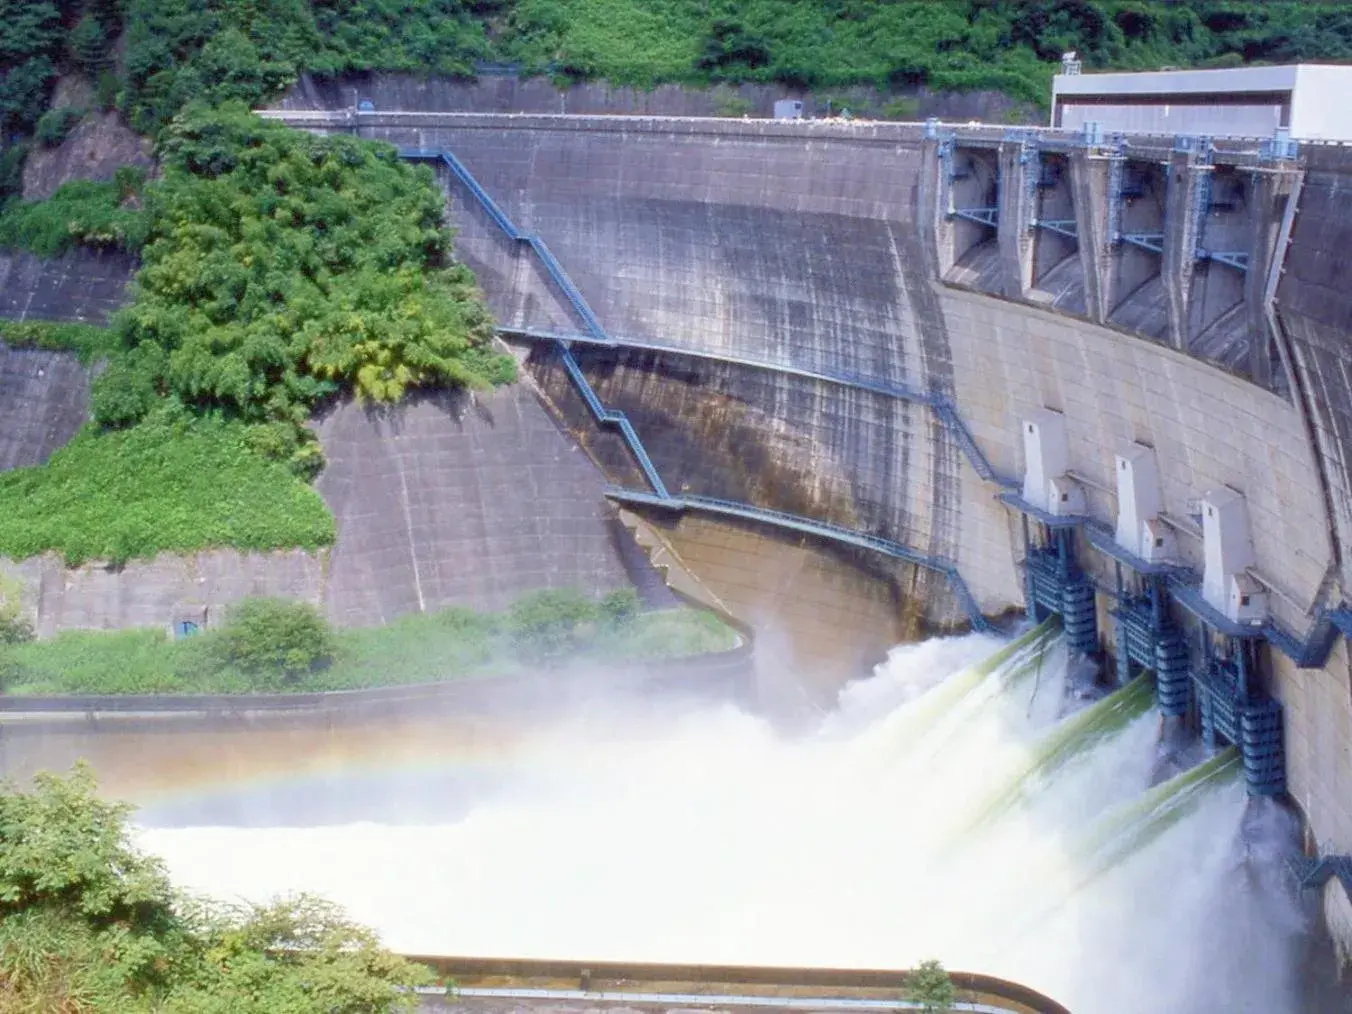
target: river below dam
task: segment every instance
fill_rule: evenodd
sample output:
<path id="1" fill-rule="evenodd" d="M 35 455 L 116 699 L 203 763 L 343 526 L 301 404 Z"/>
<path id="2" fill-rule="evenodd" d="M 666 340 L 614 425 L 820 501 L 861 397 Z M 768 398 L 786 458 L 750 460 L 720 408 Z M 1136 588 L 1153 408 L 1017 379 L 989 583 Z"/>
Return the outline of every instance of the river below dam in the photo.
<path id="1" fill-rule="evenodd" d="M 1145 679 L 1098 699 L 1077 700 L 1060 637 L 1034 630 L 1013 643 L 979 635 L 933 640 L 896 649 L 872 677 L 852 683 L 812 728 L 787 730 L 731 704 L 602 698 L 528 721 L 427 719 L 376 728 L 99 734 L 24 752 L 53 763 L 82 741 L 107 793 L 138 802 L 137 833 L 183 887 L 222 898 L 255 900 L 302 891 L 328 896 L 400 952 L 654 962 L 905 968 L 925 959 L 1020 981 L 1085 1014 L 1332 1011 L 1308 998 L 1310 911 L 1297 900 L 1282 864 L 1299 840 L 1294 820 L 1273 803 L 1247 800 L 1237 759 L 1222 752 L 1163 781 L 1159 723 Z"/>

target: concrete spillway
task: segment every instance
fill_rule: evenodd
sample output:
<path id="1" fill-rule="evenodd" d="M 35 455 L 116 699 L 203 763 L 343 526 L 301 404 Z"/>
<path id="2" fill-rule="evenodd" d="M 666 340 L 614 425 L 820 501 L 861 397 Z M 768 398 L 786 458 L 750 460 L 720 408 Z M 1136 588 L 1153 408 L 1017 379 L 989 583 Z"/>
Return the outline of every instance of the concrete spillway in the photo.
<path id="1" fill-rule="evenodd" d="M 1213 1010 L 1295 1012 L 1298 913 L 1279 886 L 1235 884 L 1236 868 L 1261 879 L 1272 864 L 1248 863 L 1239 833 L 1246 802 L 1234 761 L 1147 793 L 1155 751 L 1154 719 L 1136 714 L 1108 730 L 1099 722 L 1057 725 L 1066 680 L 1065 655 L 1056 642 L 1034 635 L 986 665 L 995 642 L 983 636 L 899 648 L 877 675 L 845 690 L 835 711 L 813 732 L 788 737 L 730 706 L 635 708 L 612 699 L 527 724 L 480 727 L 451 718 L 437 754 L 405 753 L 400 762 L 297 772 L 269 782 L 187 790 L 152 802 L 142 813 L 144 843 L 165 857 L 179 882 L 220 895 L 264 896 L 273 891 L 317 890 L 339 901 L 402 951 L 606 960 L 902 968 L 929 956 L 1027 983 L 1084 1014 Z M 973 829 L 970 817 L 1013 778 L 1025 786 L 1016 803 Z M 1226 954 L 1244 954 L 1242 967 L 1211 974 Z M 1261 940 L 1244 936 L 1262 919 Z M 1275 924 L 1264 904 L 1286 913 Z"/>

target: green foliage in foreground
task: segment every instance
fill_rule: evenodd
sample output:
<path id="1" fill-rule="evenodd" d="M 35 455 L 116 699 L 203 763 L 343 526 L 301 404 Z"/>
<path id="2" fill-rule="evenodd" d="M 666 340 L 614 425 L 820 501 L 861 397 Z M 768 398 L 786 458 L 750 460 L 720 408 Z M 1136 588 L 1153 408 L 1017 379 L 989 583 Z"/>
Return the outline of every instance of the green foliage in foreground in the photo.
<path id="1" fill-rule="evenodd" d="M 44 257 L 56 256 L 77 245 L 95 248 L 138 250 L 145 243 L 149 222 L 147 214 L 133 203 L 140 198 L 144 184 L 144 171 L 133 167 L 122 167 L 113 181 L 103 182 L 76 180 L 65 183 L 49 199 L 12 205 L 0 217 L 0 246 L 25 249 Z"/>
<path id="2" fill-rule="evenodd" d="M 189 552 L 222 546 L 259 551 L 295 547 L 315 549 L 334 542 L 335 523 L 318 493 L 279 463 L 268 461 L 249 447 L 249 429 L 238 423 L 189 416 L 166 407 L 138 426 L 124 431 L 101 432 L 89 426 L 43 466 L 0 472 L 0 556 L 20 559 L 51 551 L 61 553 L 70 565 L 93 559 L 119 563 L 164 552 Z"/>
<path id="3" fill-rule="evenodd" d="M 237 612 L 226 627 L 172 642 L 163 631 L 66 632 L 50 640 L 0 647 L 0 691 L 15 694 L 229 693 L 334 690 L 431 682 L 473 676 L 501 675 L 579 660 L 611 662 L 684 656 L 732 648 L 737 635 L 710 613 L 685 608 L 638 614 L 608 611 L 608 599 L 596 604 L 579 593 L 552 591 L 532 594 L 503 615 L 458 608 L 407 616 L 385 626 L 337 631 L 316 639 L 313 628 L 301 621 L 302 638 L 278 638 L 255 622 L 246 636 L 239 628 Z M 233 648 L 244 639 L 278 653 L 296 648 L 309 653 L 309 665 L 264 664 L 241 667 Z M 540 653 L 539 630 L 553 626 L 551 656 Z M 526 628 L 518 619 L 524 613 L 534 617 Z M 290 605 L 298 613 L 310 607 Z"/>
<path id="4" fill-rule="evenodd" d="M 346 920 L 334 906 L 306 897 L 255 907 L 235 907 L 187 898 L 174 890 L 160 862 L 133 847 L 128 834 L 129 807 L 99 801 L 89 771 L 81 766 L 68 778 L 39 774 L 31 791 L 0 786 L 0 1010 L 44 1014 L 377 1014 L 414 1009 L 417 997 L 406 990 L 432 982 L 431 972 L 381 949 L 373 933 Z"/>

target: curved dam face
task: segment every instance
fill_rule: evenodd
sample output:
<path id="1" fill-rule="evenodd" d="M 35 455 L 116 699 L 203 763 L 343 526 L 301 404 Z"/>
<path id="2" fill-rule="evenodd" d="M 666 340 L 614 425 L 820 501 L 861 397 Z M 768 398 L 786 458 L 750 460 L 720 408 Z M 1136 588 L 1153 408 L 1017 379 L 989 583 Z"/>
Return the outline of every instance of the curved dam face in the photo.
<path id="1" fill-rule="evenodd" d="M 519 230 L 541 238 L 615 345 L 573 345 L 578 366 L 603 404 L 629 417 L 669 489 L 811 517 L 892 541 L 953 565 L 986 616 L 1025 607 L 1023 518 L 997 498 L 1025 474 L 1023 420 L 1049 409 L 1064 422 L 1068 473 L 1087 500 L 1082 513 L 1111 526 L 1115 518 L 1115 455 L 1132 446 L 1149 448 L 1157 465 L 1160 515 L 1175 519 L 1176 558 L 1202 571 L 1201 496 L 1225 488 L 1243 497 L 1252 552 L 1245 574 L 1265 593 L 1271 623 L 1304 640 L 1349 580 L 1351 403 L 1346 335 L 1352 313 L 1331 253 L 1348 245 L 1345 197 L 1352 160 L 1336 149 L 1303 152 L 1298 162 L 1274 165 L 1252 146 L 1219 143 L 1206 159 L 1145 138 L 1114 159 L 1081 145 L 1030 145 L 985 127 L 946 135 L 907 125 L 378 112 L 370 115 L 285 113 L 297 125 L 354 131 L 411 149 L 450 150 Z M 834 628 L 844 642 L 906 603 L 940 628 L 964 619 L 950 588 L 934 571 L 752 524 L 637 507 L 690 568 L 744 610 L 779 608 L 786 627 L 837 588 L 869 606 Z M 1287 789 L 1305 812 L 1321 853 L 1352 851 L 1352 703 L 1346 646 L 1340 637 L 1324 657 L 1259 644 L 1262 691 L 1282 702 Z M 588 326 L 525 244 L 506 237 L 459 177 L 443 172 L 462 251 L 508 331 L 585 336 Z M 548 344 L 532 346 L 530 372 L 613 483 L 642 486 L 633 456 L 612 432 L 596 428 Z M 1113 560 L 1085 552 L 1081 563 L 1102 589 L 1113 581 Z M 1349 923 L 1347 899 L 1335 879 L 1326 890 L 1331 920 Z M 813 555 L 814 567 L 770 562 L 784 554 Z M 1109 641 L 1108 596 L 1099 594 L 1099 627 Z M 757 542 L 731 566 L 747 530 Z"/>

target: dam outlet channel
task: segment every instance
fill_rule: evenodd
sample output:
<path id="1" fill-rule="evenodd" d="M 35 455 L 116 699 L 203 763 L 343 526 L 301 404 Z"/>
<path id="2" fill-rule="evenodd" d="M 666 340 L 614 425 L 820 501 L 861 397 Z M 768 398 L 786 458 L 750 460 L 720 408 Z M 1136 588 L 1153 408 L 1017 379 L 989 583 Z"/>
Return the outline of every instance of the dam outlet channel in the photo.
<path id="1" fill-rule="evenodd" d="M 1006 644 L 991 635 L 931 640 L 897 648 L 871 678 L 851 683 L 813 728 L 786 731 L 732 703 L 605 699 L 528 723 L 463 728 L 453 720 L 419 753 L 391 756 L 377 726 L 347 736 L 352 752 L 300 771 L 294 764 L 232 783 L 193 781 L 140 788 L 139 841 L 165 858 L 177 882 L 215 896 L 256 900 L 300 890 L 328 896 L 402 952 L 662 962 L 893 968 L 931 958 L 1026 983 L 1082 1014 L 1299 1011 L 1308 915 L 1298 906 L 1281 862 L 1297 832 L 1293 821 L 1267 800 L 1249 801 L 1235 751 L 1221 751 L 1197 766 L 1168 764 L 1145 679 L 1066 711 L 1078 678 L 1061 636 L 1046 624 Z"/>

